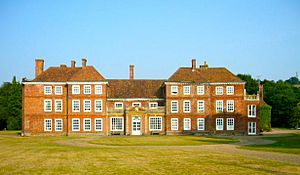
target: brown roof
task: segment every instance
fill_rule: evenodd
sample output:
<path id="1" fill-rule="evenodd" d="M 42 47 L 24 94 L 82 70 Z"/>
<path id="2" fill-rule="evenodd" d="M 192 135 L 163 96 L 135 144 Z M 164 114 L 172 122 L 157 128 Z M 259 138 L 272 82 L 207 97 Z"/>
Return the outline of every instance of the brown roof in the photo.
<path id="1" fill-rule="evenodd" d="M 165 80 L 108 80 L 109 85 L 108 90 L 108 98 L 164 98 L 164 91 L 162 87 Z"/>
<path id="2" fill-rule="evenodd" d="M 228 70 L 225 68 L 212 68 L 205 67 L 201 68 L 196 68 L 193 72 L 192 68 L 180 68 L 167 80 L 170 81 L 174 81 L 179 82 L 177 81 L 194 82 L 243 82 L 243 81 Z"/>
<path id="3" fill-rule="evenodd" d="M 88 66 L 84 67 L 74 67 L 76 68 L 70 67 L 50 67 L 45 71 L 33 80 L 33 82 L 61 82 L 74 81 L 72 82 L 79 81 L 100 81 L 104 80 L 104 77 L 92 66 Z"/>

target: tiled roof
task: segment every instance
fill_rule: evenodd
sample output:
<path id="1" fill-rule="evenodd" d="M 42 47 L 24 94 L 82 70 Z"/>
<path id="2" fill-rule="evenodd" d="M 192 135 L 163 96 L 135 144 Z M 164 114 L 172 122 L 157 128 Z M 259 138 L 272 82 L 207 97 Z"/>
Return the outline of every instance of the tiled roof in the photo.
<path id="1" fill-rule="evenodd" d="M 203 67 L 201 68 L 196 68 L 193 72 L 192 68 L 180 68 L 167 80 L 169 81 L 173 81 L 177 82 L 181 81 L 188 82 L 222 82 L 220 83 L 227 82 L 243 82 L 243 81 L 228 70 L 225 68 L 213 68 Z"/>
<path id="2" fill-rule="evenodd" d="M 33 82 L 62 82 L 73 81 L 73 82 L 77 81 L 81 82 L 83 81 L 87 82 L 92 81 L 100 81 L 104 80 L 104 77 L 92 66 L 88 66 L 84 67 L 51 67 L 49 68 L 41 74 L 34 79 Z"/>
<path id="3" fill-rule="evenodd" d="M 108 98 L 164 98 L 164 91 L 162 87 L 165 80 L 108 80 L 109 85 L 108 90 Z"/>

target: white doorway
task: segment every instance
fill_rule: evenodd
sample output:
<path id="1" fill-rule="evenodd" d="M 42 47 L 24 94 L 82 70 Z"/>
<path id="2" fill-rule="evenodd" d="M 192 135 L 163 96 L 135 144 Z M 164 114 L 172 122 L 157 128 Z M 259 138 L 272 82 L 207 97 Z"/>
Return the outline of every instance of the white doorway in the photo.
<path id="1" fill-rule="evenodd" d="M 141 135 L 141 117 L 138 117 L 136 116 L 132 118 L 132 135 Z"/>

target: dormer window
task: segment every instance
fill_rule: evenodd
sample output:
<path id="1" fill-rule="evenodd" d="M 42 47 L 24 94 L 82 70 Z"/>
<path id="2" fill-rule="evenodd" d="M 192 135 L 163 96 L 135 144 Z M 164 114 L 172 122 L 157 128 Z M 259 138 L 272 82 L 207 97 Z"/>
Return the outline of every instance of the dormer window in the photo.
<path id="1" fill-rule="evenodd" d="M 152 109 L 157 109 L 158 107 L 158 103 L 156 102 L 150 102 L 149 104 L 149 108 Z"/>
<path id="2" fill-rule="evenodd" d="M 141 102 L 133 102 L 132 105 L 132 107 L 141 107 Z"/>
<path id="3" fill-rule="evenodd" d="M 121 102 L 115 102 L 115 109 L 123 109 L 123 103 Z"/>
<path id="4" fill-rule="evenodd" d="M 178 93 L 178 86 L 171 86 L 171 95 L 177 95 Z"/>

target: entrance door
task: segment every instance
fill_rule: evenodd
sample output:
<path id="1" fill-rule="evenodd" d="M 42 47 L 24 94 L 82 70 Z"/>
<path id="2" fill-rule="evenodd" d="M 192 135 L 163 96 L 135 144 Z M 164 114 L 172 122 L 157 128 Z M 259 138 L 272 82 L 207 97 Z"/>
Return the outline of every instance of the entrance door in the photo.
<path id="1" fill-rule="evenodd" d="M 141 135 L 141 117 L 133 117 L 132 120 L 132 135 Z"/>
<path id="2" fill-rule="evenodd" d="M 248 122 L 248 135 L 256 135 L 256 122 Z"/>

